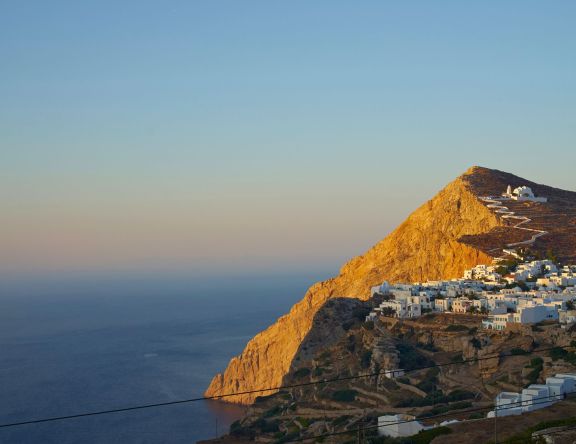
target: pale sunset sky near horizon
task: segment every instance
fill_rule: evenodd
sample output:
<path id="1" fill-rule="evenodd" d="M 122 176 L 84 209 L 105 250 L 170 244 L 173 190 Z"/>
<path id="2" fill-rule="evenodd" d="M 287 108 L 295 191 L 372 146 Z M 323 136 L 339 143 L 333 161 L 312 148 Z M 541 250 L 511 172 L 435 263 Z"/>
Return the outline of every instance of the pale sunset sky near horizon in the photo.
<path id="1" fill-rule="evenodd" d="M 455 1 L 218 1 L 32 1 L 0 0 L 0 274 L 175 271 L 203 275 L 230 273 L 271 273 L 337 269 L 346 259 L 361 253 L 386 235 L 411 212 L 473 164 L 495 168 L 564 189 L 576 190 L 576 2 L 519 0 Z"/>

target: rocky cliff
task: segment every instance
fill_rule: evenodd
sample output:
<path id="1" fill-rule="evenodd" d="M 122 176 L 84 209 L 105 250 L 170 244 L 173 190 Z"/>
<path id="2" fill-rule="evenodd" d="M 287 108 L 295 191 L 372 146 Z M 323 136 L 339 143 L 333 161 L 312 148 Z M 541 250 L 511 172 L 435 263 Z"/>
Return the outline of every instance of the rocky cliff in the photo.
<path id="1" fill-rule="evenodd" d="M 385 280 L 393 282 L 403 281 L 410 282 L 459 277 L 466 268 L 483 263 L 491 263 L 493 258 L 485 252 L 470 245 L 475 235 L 480 235 L 503 226 L 503 222 L 480 201 L 472 185 L 478 182 L 478 177 L 488 181 L 492 170 L 474 167 L 448 185 L 433 198 L 415 211 L 393 232 L 361 256 L 354 258 L 343 266 L 338 276 L 312 286 L 301 301 L 293 306 L 289 313 L 279 318 L 277 322 L 251 340 L 241 355 L 232 359 L 224 373 L 215 376 L 206 392 L 206 396 L 245 391 L 280 385 L 301 343 L 310 330 L 315 314 L 328 299 L 336 297 L 356 297 L 360 299 L 370 298 L 370 287 L 379 284 Z M 254 393 L 224 399 L 229 402 L 249 404 L 260 394 Z M 467 240 L 466 244 L 460 239 L 464 236 Z"/>

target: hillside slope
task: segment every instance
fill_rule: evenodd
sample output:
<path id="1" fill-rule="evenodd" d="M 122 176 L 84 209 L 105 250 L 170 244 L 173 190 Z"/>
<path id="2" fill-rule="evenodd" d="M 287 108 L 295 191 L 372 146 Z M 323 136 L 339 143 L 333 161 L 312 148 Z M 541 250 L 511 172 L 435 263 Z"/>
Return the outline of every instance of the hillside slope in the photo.
<path id="1" fill-rule="evenodd" d="M 507 179 L 523 180 L 514 176 L 480 167 L 474 167 L 449 184 L 432 199 L 420 207 L 389 235 L 361 256 L 352 259 L 342 267 L 338 276 L 313 285 L 302 300 L 293 306 L 289 313 L 279 318 L 277 322 L 251 339 L 241 355 L 232 359 L 224 373 L 215 376 L 206 392 L 206 396 L 253 390 L 263 387 L 279 386 L 289 369 L 300 344 L 311 328 L 314 315 L 329 297 L 346 297 L 369 298 L 369 288 L 386 280 L 393 282 L 410 282 L 459 277 L 465 269 L 481 263 L 487 264 L 492 262 L 493 258 L 488 249 L 474 243 L 488 233 L 498 233 L 506 227 L 506 222 L 489 209 L 478 197 L 497 193 Z M 259 394 L 255 393 L 233 397 L 226 397 L 225 401 L 247 404 L 252 402 Z M 491 182 L 496 184 L 498 189 L 490 187 Z"/>

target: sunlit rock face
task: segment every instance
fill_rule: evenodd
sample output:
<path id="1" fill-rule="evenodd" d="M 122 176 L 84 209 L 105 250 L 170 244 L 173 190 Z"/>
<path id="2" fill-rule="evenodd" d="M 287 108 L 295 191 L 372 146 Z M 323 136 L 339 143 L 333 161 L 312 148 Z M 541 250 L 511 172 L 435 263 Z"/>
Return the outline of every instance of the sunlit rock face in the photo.
<path id="1" fill-rule="evenodd" d="M 394 282 L 419 282 L 460 277 L 466 269 L 479 264 L 490 264 L 495 256 L 491 251 L 504 245 L 508 235 L 512 236 L 514 232 L 498 214 L 488 208 L 480 198 L 484 196 L 501 194 L 508 184 L 522 183 L 549 197 L 554 203 L 554 191 L 558 192 L 559 199 L 576 203 L 576 193 L 564 191 L 542 186 L 503 172 L 479 167 L 473 167 L 449 184 L 432 199 L 413 212 L 400 226 L 364 254 L 352 259 L 342 267 L 338 276 L 313 285 L 301 301 L 294 305 L 290 311 L 267 329 L 254 337 L 247 345 L 241 355 L 233 358 L 224 373 L 215 376 L 206 392 L 207 396 L 254 390 L 259 388 L 280 386 L 301 343 L 311 328 L 314 315 L 328 299 L 336 297 L 353 297 L 364 299 L 370 298 L 370 288 L 385 281 Z M 270 394 L 270 392 L 248 394 L 223 398 L 229 402 L 248 404 L 261 394 Z M 565 240 L 568 245 L 575 245 Z"/>

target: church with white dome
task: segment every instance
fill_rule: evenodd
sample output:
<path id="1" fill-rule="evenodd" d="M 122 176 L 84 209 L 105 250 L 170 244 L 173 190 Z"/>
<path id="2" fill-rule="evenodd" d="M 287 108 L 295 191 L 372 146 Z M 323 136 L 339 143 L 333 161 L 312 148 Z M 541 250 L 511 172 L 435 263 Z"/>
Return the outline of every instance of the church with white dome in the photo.
<path id="1" fill-rule="evenodd" d="M 503 197 L 519 201 L 525 201 L 540 202 L 544 203 L 548 201 L 546 197 L 536 197 L 533 192 L 531 188 L 527 186 L 522 186 L 518 187 L 513 190 L 509 184 L 505 193 L 503 193 Z"/>

